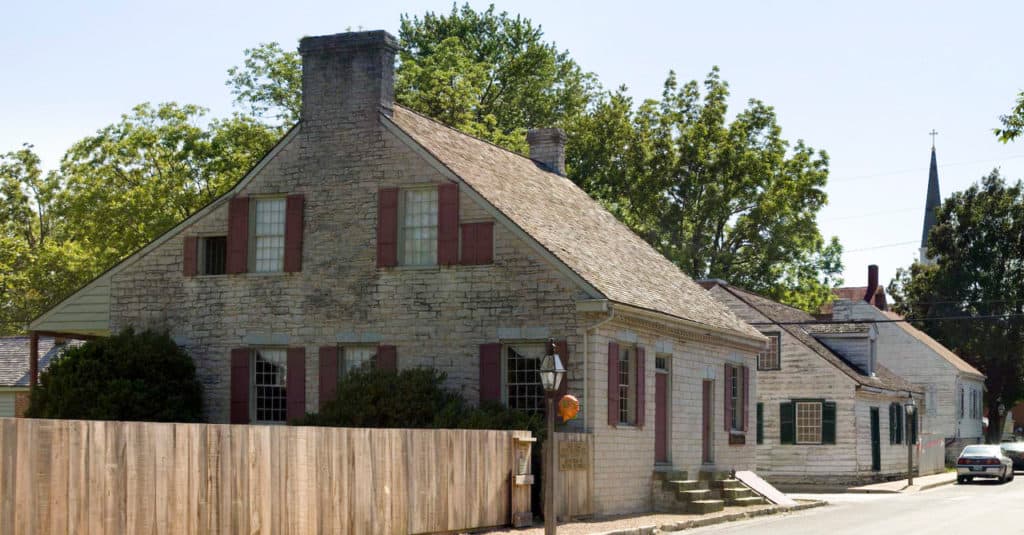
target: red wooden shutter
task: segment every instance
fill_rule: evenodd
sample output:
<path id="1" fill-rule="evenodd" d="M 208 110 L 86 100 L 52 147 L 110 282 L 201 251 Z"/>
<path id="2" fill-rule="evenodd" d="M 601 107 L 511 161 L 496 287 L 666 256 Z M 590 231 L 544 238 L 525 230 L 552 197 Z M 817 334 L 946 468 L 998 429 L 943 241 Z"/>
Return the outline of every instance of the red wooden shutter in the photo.
<path id="1" fill-rule="evenodd" d="M 480 401 L 501 401 L 501 344 L 495 343 L 483 344 L 479 346 L 479 379 Z"/>
<path id="2" fill-rule="evenodd" d="M 379 190 L 378 201 L 377 254 L 377 267 L 392 267 L 397 265 L 398 229 L 398 200 L 399 190 L 395 188 L 383 188 Z"/>
<path id="3" fill-rule="evenodd" d="M 731 429 L 732 412 L 731 397 L 731 384 L 733 371 L 733 367 L 729 364 L 725 364 L 724 369 L 724 394 L 723 398 L 724 410 L 724 415 L 723 422 L 725 431 L 730 431 Z"/>
<path id="4" fill-rule="evenodd" d="M 476 264 L 482 265 L 493 263 L 493 222 L 476 223 L 477 226 L 475 234 L 476 244 Z"/>
<path id="5" fill-rule="evenodd" d="M 230 424 L 249 424 L 250 362 L 250 350 L 245 348 L 231 349 L 230 397 Z"/>
<path id="6" fill-rule="evenodd" d="M 377 349 L 376 362 L 377 369 L 392 371 L 397 371 L 397 353 L 396 346 L 390 345 L 379 345 Z"/>
<path id="7" fill-rule="evenodd" d="M 741 367 L 742 377 L 742 387 L 741 422 L 742 430 L 747 431 L 748 427 L 750 398 L 749 385 L 749 369 L 746 365 Z"/>
<path id="8" fill-rule="evenodd" d="M 559 355 L 564 368 L 567 370 L 556 393 L 556 401 L 568 393 L 569 373 L 569 367 L 570 359 L 567 342 L 566 340 L 560 340 L 555 342 L 555 352 Z"/>
<path id="9" fill-rule="evenodd" d="M 228 225 L 226 271 L 230 274 L 244 273 L 247 271 L 248 255 L 249 197 L 235 197 L 229 201 L 229 218 Z"/>
<path id="10" fill-rule="evenodd" d="M 338 357 L 338 349 L 336 345 L 330 346 L 323 346 L 319 348 L 319 406 L 322 408 L 327 401 L 333 400 L 336 396 L 339 366 Z"/>
<path id="11" fill-rule="evenodd" d="M 638 346 L 636 350 L 636 422 L 635 426 L 643 427 L 645 423 L 646 405 L 646 390 L 645 385 L 646 381 L 645 366 L 645 352 L 644 348 Z"/>
<path id="12" fill-rule="evenodd" d="M 457 184 L 447 183 L 438 186 L 438 215 L 437 256 L 439 265 L 454 265 L 458 263 L 459 243 L 459 193 Z"/>
<path id="13" fill-rule="evenodd" d="M 608 405 L 607 412 L 607 421 L 610 426 L 616 426 L 619 422 L 619 393 L 618 389 L 619 371 L 619 345 L 615 342 L 609 342 L 608 349 L 608 363 L 607 396 Z"/>
<path id="14" fill-rule="evenodd" d="M 461 265 L 480 265 L 493 263 L 493 221 L 462 224 Z"/>
<path id="15" fill-rule="evenodd" d="M 284 272 L 301 272 L 301 266 L 303 238 L 303 218 L 304 198 L 302 194 L 287 195 L 286 202 Z"/>
<path id="16" fill-rule="evenodd" d="M 198 271 L 197 261 L 198 237 L 184 237 L 183 262 L 183 275 L 187 277 L 194 276 L 196 275 Z"/>
<path id="17" fill-rule="evenodd" d="M 287 349 L 287 380 L 286 389 L 287 420 L 302 418 L 305 414 L 305 399 L 306 395 L 305 386 L 306 381 L 305 358 L 305 347 L 296 347 Z"/>

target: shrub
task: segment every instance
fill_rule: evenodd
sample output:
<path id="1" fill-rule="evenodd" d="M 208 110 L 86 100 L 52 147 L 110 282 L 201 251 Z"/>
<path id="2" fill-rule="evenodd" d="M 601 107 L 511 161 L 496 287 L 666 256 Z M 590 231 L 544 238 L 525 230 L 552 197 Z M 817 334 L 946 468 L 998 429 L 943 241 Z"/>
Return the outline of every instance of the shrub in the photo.
<path id="1" fill-rule="evenodd" d="M 202 386 L 196 378 L 194 363 L 186 351 L 175 344 L 168 334 L 149 331 L 138 333 L 129 328 L 114 336 L 93 340 L 67 350 L 55 359 L 40 375 L 39 385 L 32 389 L 26 416 L 40 418 L 180 422 L 196 422 L 202 419 Z"/>

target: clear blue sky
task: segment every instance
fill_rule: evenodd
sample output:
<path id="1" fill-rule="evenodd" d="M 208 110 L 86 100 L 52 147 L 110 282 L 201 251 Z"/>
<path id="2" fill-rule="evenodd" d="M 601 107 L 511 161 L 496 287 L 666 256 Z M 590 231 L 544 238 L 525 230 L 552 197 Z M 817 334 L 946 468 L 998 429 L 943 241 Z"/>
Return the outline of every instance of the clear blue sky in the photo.
<path id="1" fill-rule="evenodd" d="M 1024 178 L 1024 141 L 1002 146 L 990 132 L 1024 86 L 1024 59 L 1016 38 L 1024 18 L 1023 2 L 648 2 L 546 1 L 497 2 L 497 8 L 526 16 L 542 26 L 547 36 L 610 87 L 626 84 L 637 99 L 658 96 L 667 71 L 673 68 L 683 80 L 701 78 L 716 64 L 733 89 L 734 110 L 756 97 L 775 107 L 785 136 L 827 150 L 831 157 L 830 203 L 819 219 L 824 235 L 838 235 L 848 252 L 844 255 L 846 284 L 865 284 L 867 263 L 879 263 L 883 281 L 916 257 L 923 215 L 931 129 L 936 129 L 942 195 L 965 188 L 996 166 L 1011 179 Z M 220 2 L 183 0 L 176 2 L 8 2 L 0 22 L 0 153 L 33 142 L 48 168 L 54 168 L 69 144 L 114 121 L 138 102 L 176 101 L 205 105 L 214 116 L 231 112 L 231 97 L 224 84 L 227 68 L 241 62 L 243 48 L 274 40 L 292 48 L 301 36 L 335 33 L 351 28 L 398 30 L 399 14 L 450 10 L 451 2 L 337 2 Z"/>

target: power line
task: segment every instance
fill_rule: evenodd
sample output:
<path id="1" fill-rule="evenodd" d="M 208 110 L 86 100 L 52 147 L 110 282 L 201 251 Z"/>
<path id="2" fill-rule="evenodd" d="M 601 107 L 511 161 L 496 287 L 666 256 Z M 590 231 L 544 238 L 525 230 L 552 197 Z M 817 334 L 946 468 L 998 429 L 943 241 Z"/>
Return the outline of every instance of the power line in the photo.
<path id="1" fill-rule="evenodd" d="M 867 324 L 903 323 L 922 322 L 945 321 L 966 321 L 1006 319 L 1018 317 L 1024 317 L 1024 313 L 1014 313 L 1010 314 L 983 315 L 967 316 L 952 316 L 921 318 L 909 318 L 877 320 L 814 320 L 804 321 L 782 322 L 775 321 L 771 322 L 752 322 L 749 324 L 753 326 L 790 325 L 796 326 L 809 325 L 834 325 Z"/>
<path id="2" fill-rule="evenodd" d="M 919 206 L 912 208 L 906 208 L 882 211 L 861 214 L 827 218 L 822 219 L 823 222 L 857 219 L 882 215 L 886 215 L 899 213 L 903 213 L 920 210 Z"/>
<path id="3" fill-rule="evenodd" d="M 908 245 L 912 244 L 919 243 L 918 240 L 913 240 L 911 241 L 893 243 L 875 246 L 866 247 L 854 249 L 848 249 L 843 251 L 844 254 L 848 253 L 864 251 L 895 247 Z"/>
<path id="4" fill-rule="evenodd" d="M 853 176 L 830 179 L 829 182 L 843 182 L 884 177 L 889 176 L 912 173 L 927 170 L 927 167 L 919 167 L 911 169 L 879 173 L 866 175 Z M 961 162 L 939 165 L 938 168 L 956 167 L 960 166 L 971 165 L 982 163 L 997 162 L 1024 158 L 1024 154 L 1000 158 L 980 160 Z"/>

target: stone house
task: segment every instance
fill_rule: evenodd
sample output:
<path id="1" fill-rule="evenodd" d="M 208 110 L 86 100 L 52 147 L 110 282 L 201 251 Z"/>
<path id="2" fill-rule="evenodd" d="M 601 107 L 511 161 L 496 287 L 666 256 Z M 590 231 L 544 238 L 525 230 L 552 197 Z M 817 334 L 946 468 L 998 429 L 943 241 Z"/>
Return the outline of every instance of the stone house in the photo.
<path id="1" fill-rule="evenodd" d="M 840 486 L 905 476 L 907 465 L 907 440 L 915 442 L 918 429 L 915 422 L 906 423 L 903 406 L 911 394 L 919 408 L 923 402 L 923 391 L 878 363 L 877 329 L 871 324 L 850 324 L 818 323 L 810 314 L 719 280 L 708 280 L 701 283 L 713 296 L 769 338 L 768 349 L 758 356 L 756 421 L 757 467 L 760 476 L 785 489 L 808 485 Z"/>
<path id="2" fill-rule="evenodd" d="M 456 131 L 395 104 L 393 94 L 395 38 L 379 30 L 302 39 L 303 107 L 300 120 L 251 172 L 228 192 L 33 322 L 30 329 L 102 335 L 130 326 L 165 328 L 192 354 L 205 387 L 205 410 L 211 422 L 278 423 L 316 409 L 334 394 L 338 376 L 364 361 L 389 370 L 428 365 L 446 372 L 448 384 L 472 400 L 496 400 L 529 412 L 544 407 L 537 370 L 547 339 L 554 339 L 568 370 L 566 386 L 581 399 L 582 413 L 568 430 L 593 434 L 593 507 L 595 514 L 650 510 L 652 470 L 657 466 L 687 470 L 751 470 L 755 462 L 751 408 L 757 393 L 753 367 L 765 338 L 718 302 L 564 176 L 564 133 L 549 128 L 529 132 L 530 159 Z"/>
<path id="3" fill-rule="evenodd" d="M 861 299 L 838 299 L 833 304 L 832 319 L 839 321 L 874 321 L 878 330 L 878 359 L 880 363 L 906 379 L 924 388 L 928 409 L 923 412 L 924 428 L 929 431 L 922 436 L 922 461 L 933 471 L 941 471 L 945 462 L 954 460 L 966 444 L 981 443 L 984 439 L 982 422 L 985 375 L 925 333 L 905 321 L 896 313 Z M 873 281 L 877 284 L 877 266 L 869 266 L 869 283 Z"/>

